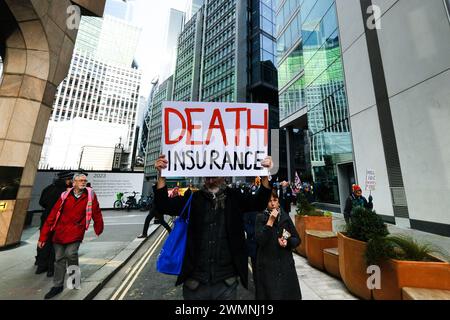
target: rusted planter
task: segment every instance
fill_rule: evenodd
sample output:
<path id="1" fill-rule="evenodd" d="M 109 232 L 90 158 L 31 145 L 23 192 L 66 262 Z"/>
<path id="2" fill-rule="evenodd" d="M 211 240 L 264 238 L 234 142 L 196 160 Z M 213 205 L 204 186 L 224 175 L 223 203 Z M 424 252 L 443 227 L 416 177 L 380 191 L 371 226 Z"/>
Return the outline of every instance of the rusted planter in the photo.
<path id="1" fill-rule="evenodd" d="M 337 248 L 337 236 L 335 232 L 329 231 L 306 230 L 306 253 L 308 261 L 310 265 L 319 269 L 324 270 L 324 259 L 323 250 L 329 248 Z"/>
<path id="2" fill-rule="evenodd" d="M 327 273 L 339 279 L 341 279 L 341 277 L 339 267 L 339 255 L 338 248 L 329 248 L 323 250 L 324 267 Z"/>
<path id="3" fill-rule="evenodd" d="M 367 243 L 346 237 L 343 233 L 338 233 L 339 268 L 341 277 L 349 291 L 360 298 L 368 300 L 372 298 L 371 290 L 367 287 L 367 280 L 369 276 L 367 273 L 367 266 L 365 260 L 365 252 L 367 247 Z"/>
<path id="4" fill-rule="evenodd" d="M 405 261 L 390 259 L 380 265 L 381 273 L 381 289 L 373 289 L 373 297 L 377 300 L 402 300 L 402 288 L 407 287 L 430 289 L 450 290 L 450 264 L 443 261 L 429 262 Z"/>
<path id="5" fill-rule="evenodd" d="M 301 244 L 295 250 L 302 256 L 306 257 L 306 230 L 331 231 L 332 231 L 332 217 L 314 216 L 303 216 L 295 215 L 295 223 L 296 229 L 299 234 L 301 240 Z"/>

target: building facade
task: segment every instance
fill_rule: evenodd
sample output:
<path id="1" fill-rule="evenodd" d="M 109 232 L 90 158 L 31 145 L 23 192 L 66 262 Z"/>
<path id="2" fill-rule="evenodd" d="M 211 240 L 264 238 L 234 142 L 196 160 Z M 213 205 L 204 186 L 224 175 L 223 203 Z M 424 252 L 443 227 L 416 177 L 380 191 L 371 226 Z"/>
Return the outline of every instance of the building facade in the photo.
<path id="1" fill-rule="evenodd" d="M 275 63 L 275 19 L 274 8 L 275 2 L 271 0 L 256 0 L 252 1 L 234 0 L 206 0 L 203 5 L 198 11 L 186 24 L 178 39 L 177 60 L 173 84 L 173 96 L 167 100 L 184 101 L 223 102 L 245 102 L 268 103 L 270 112 L 270 129 L 277 129 L 279 124 L 278 113 L 277 77 Z M 161 121 L 160 114 L 153 113 L 151 118 L 158 117 L 155 121 Z M 160 138 L 155 142 L 158 150 L 160 150 Z M 153 162 L 147 162 L 151 167 Z"/>
<path id="2" fill-rule="evenodd" d="M 343 71 L 336 6 L 334 0 L 281 0 L 277 9 L 277 57 L 279 82 L 280 126 L 287 129 L 287 138 L 290 179 L 298 172 L 303 181 L 314 183 L 317 201 L 338 206 L 343 201 L 340 197 L 337 166 L 352 165 L 353 158 L 344 75 Z M 348 178 L 350 186 L 355 181 L 351 174 Z M 341 194 L 348 196 L 349 189 Z"/>
<path id="3" fill-rule="evenodd" d="M 391 3 L 387 1 L 373 1 L 381 10 L 381 19 L 376 21 L 367 13 L 372 1 L 336 0 L 337 9 L 349 106 L 349 114 L 353 140 L 355 176 L 364 187 L 367 168 L 376 171 L 377 188 L 372 193 L 376 210 L 386 221 L 429 232 L 450 236 L 449 194 L 450 190 L 450 88 L 450 21 L 447 1 L 435 0 L 428 1 L 402 0 Z"/>
<path id="4" fill-rule="evenodd" d="M 57 122 L 66 123 L 69 128 L 73 119 L 85 119 L 89 121 L 106 123 L 117 129 L 116 134 L 112 134 L 99 145 L 92 145 L 91 140 L 83 141 L 81 145 L 102 148 L 111 147 L 110 153 L 114 154 L 113 147 L 120 142 L 112 138 L 120 135 L 121 143 L 124 147 L 125 166 L 121 169 L 130 170 L 133 165 L 132 161 L 135 149 L 137 121 L 140 102 L 140 88 L 142 76 L 142 72 L 135 67 L 133 57 L 138 41 L 139 29 L 113 17 L 108 16 L 103 19 L 92 17 L 83 17 L 80 24 L 79 36 L 76 43 L 68 74 L 57 90 L 39 166 L 41 168 L 64 168 L 79 169 L 73 166 L 73 159 L 57 156 L 58 147 L 51 143 L 58 131 L 52 132 L 52 128 L 60 128 L 61 124 L 53 125 Z M 128 127 L 127 133 L 123 135 L 122 124 Z M 82 150 L 78 146 L 76 151 L 81 155 Z M 86 163 L 97 163 L 92 160 Z M 116 41 L 123 41 L 121 45 Z M 115 48 L 123 46 L 120 50 Z M 95 130 L 91 133 L 95 135 Z"/>

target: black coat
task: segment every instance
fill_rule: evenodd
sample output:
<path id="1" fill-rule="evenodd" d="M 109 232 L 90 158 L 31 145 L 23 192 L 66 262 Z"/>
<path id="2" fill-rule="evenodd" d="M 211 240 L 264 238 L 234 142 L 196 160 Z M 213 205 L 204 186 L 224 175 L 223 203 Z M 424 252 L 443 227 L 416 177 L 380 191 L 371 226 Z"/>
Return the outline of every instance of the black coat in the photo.
<path id="1" fill-rule="evenodd" d="M 295 197 L 291 188 L 289 187 L 286 188 L 286 193 L 283 193 L 283 189 L 280 185 L 279 192 L 279 201 L 281 208 L 283 208 L 285 212 L 290 213 L 291 211 L 291 206 L 292 202 L 295 202 Z"/>
<path id="2" fill-rule="evenodd" d="M 60 197 L 62 193 L 66 191 L 66 185 L 64 180 L 58 180 L 45 188 L 42 192 L 39 200 L 39 204 L 45 209 L 41 216 L 41 229 L 53 207 L 56 203 Z"/>
<path id="3" fill-rule="evenodd" d="M 254 195 L 248 194 L 242 194 L 240 190 L 228 188 L 226 189 L 225 216 L 225 225 L 228 238 L 230 251 L 233 257 L 234 266 L 241 280 L 242 285 L 246 288 L 248 287 L 248 256 L 246 247 L 243 218 L 243 213 L 253 211 L 262 211 L 267 205 L 272 191 L 263 187 Z M 181 272 L 177 280 L 176 285 L 182 284 L 192 273 L 197 262 L 199 248 L 200 244 L 195 241 L 200 238 L 193 236 L 198 233 L 200 217 L 207 206 L 205 197 L 201 196 L 201 192 L 194 192 L 191 206 L 191 210 L 187 238 L 186 249 Z M 158 211 L 164 214 L 175 216 L 180 214 L 188 198 L 187 196 L 182 197 L 168 198 L 167 187 L 155 190 L 155 203 Z"/>
<path id="4" fill-rule="evenodd" d="M 267 212 L 259 213 L 256 219 L 256 238 L 258 246 L 256 262 L 257 267 L 256 278 L 256 300 L 296 300 L 301 299 L 301 291 L 293 257 L 292 250 L 300 244 L 300 238 L 290 217 L 283 209 L 280 218 L 275 222 L 272 227 L 266 226 L 269 216 Z M 281 237 L 283 228 L 291 234 L 287 247 L 283 248 L 278 244 L 278 238 Z"/>

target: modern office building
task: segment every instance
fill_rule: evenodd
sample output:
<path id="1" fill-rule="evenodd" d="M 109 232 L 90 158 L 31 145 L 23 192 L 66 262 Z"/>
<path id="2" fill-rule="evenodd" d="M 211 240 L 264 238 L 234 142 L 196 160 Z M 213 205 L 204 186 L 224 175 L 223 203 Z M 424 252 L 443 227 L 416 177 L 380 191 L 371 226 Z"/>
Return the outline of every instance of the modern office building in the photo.
<path id="1" fill-rule="evenodd" d="M 277 12 L 277 57 L 279 84 L 280 126 L 287 129 L 288 163 L 288 176 L 292 182 L 296 171 L 303 181 L 315 182 L 317 200 L 330 204 L 339 205 L 341 201 L 339 197 L 336 165 L 347 162 L 352 162 L 352 150 L 350 129 L 348 121 L 348 108 L 345 92 L 338 25 L 335 2 L 331 0 L 288 0 L 280 2 Z"/>
<path id="2" fill-rule="evenodd" d="M 208 0 L 186 24 L 178 39 L 177 58 L 173 84 L 173 95 L 169 100 L 181 101 L 242 102 L 268 103 L 270 107 L 270 128 L 278 128 L 279 123 L 278 114 L 277 76 L 275 64 L 275 25 L 274 2 L 270 0 L 264 0 L 248 2 L 239 0 Z M 160 139 L 154 142 L 160 147 Z"/>
<path id="3" fill-rule="evenodd" d="M 165 38 L 165 50 L 162 56 L 161 66 L 159 74 L 160 81 L 165 81 L 169 77 L 173 75 L 175 71 L 175 67 L 177 52 L 177 41 L 180 34 L 183 28 L 185 21 L 185 13 L 181 11 L 171 8 L 169 11 L 168 21 Z"/>
<path id="4" fill-rule="evenodd" d="M 138 45 L 141 29 L 125 21 L 112 16 L 107 15 L 103 18 L 89 17 L 82 17 L 80 22 L 79 35 L 76 45 L 77 50 L 90 54 L 96 59 L 107 63 L 111 65 L 117 65 L 127 67 L 131 67 L 133 63 L 135 53 Z"/>
<path id="5" fill-rule="evenodd" d="M 156 181 L 157 173 L 154 167 L 154 163 L 160 154 L 161 148 L 162 126 L 161 120 L 162 108 L 162 101 L 171 101 L 173 94 L 173 75 L 156 87 L 153 96 L 151 111 L 149 136 L 148 137 L 148 144 L 144 170 L 146 178 L 150 181 Z"/>
<path id="6" fill-rule="evenodd" d="M 186 11 L 185 9 L 186 17 L 186 21 L 189 21 L 198 11 L 203 5 L 205 1 L 206 0 L 188 0 L 186 6 Z"/>
<path id="7" fill-rule="evenodd" d="M 447 0 L 422 1 L 414 0 L 401 0 L 394 3 L 379 1 L 375 3 L 381 11 L 381 17 L 374 18 L 370 13 L 371 0 L 281 0 L 277 9 L 277 57 L 279 76 L 280 126 L 288 130 L 288 153 L 291 163 L 289 167 L 291 173 L 302 167 L 306 169 L 304 175 L 314 182 L 317 200 L 324 206 L 342 210 L 352 183 L 358 183 L 365 189 L 367 170 L 375 171 L 376 188 L 372 193 L 375 209 L 387 222 L 448 236 L 450 235 L 450 217 L 445 210 L 450 205 L 449 194 L 450 141 L 450 100 L 448 83 L 450 79 L 450 27 Z"/>
<path id="8" fill-rule="evenodd" d="M 440 0 L 421 1 L 417 0 L 402 0 L 394 2 L 381 1 L 373 2 L 381 9 L 381 18 L 375 24 L 373 17 L 369 16 L 371 1 L 337 0 L 336 4 L 341 38 L 341 43 L 353 144 L 355 176 L 360 184 L 365 185 L 366 169 L 375 170 L 377 183 L 376 190 L 372 192 L 376 210 L 386 221 L 429 232 L 450 236 L 450 217 L 448 210 L 450 203 L 450 99 L 450 17 L 448 9 L 448 1 Z"/>
<path id="9" fill-rule="evenodd" d="M 142 76 L 142 72 L 136 68 L 133 57 L 138 41 L 140 29 L 115 18 L 107 16 L 103 19 L 90 17 L 83 17 L 68 74 L 57 90 L 49 125 L 47 132 L 39 166 L 41 168 L 66 168 L 74 166 L 72 159 L 58 157 L 56 153 L 52 151 L 55 147 L 50 143 L 55 140 L 52 135 L 58 134 L 58 131 L 52 132 L 53 128 L 60 128 L 62 125 L 53 125 L 54 121 L 66 123 L 69 128 L 73 119 L 80 118 L 95 122 L 100 121 L 119 129 L 124 124 L 128 127 L 126 135 L 121 132 L 109 135 L 113 137 L 120 133 L 121 143 L 124 147 L 124 161 L 127 165 L 121 167 L 130 170 L 135 149 L 136 131 L 139 104 L 139 94 Z M 113 148 L 119 141 L 108 141 L 108 146 Z M 93 146 L 89 141 L 85 141 L 81 144 Z M 80 155 L 82 150 L 76 150 Z M 101 126 L 96 127 L 101 131 Z M 102 143 L 99 147 L 105 147 Z"/>

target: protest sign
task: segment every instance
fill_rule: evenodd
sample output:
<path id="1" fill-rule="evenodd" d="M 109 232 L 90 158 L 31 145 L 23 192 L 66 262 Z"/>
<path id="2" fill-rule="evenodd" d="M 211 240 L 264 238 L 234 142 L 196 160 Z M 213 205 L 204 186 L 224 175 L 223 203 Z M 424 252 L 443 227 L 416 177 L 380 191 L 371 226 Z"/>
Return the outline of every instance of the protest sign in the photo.
<path id="1" fill-rule="evenodd" d="M 168 161 L 168 167 L 162 171 L 162 177 L 181 177 L 242 176 L 269 176 L 268 170 L 262 167 L 261 163 L 268 154 L 268 133 L 269 113 L 267 104 L 225 103 L 193 102 L 162 102 L 162 151 Z"/>
<path id="2" fill-rule="evenodd" d="M 376 181 L 375 170 L 371 169 L 367 169 L 366 172 L 366 181 L 365 186 L 366 191 L 374 191 L 376 188 Z"/>

